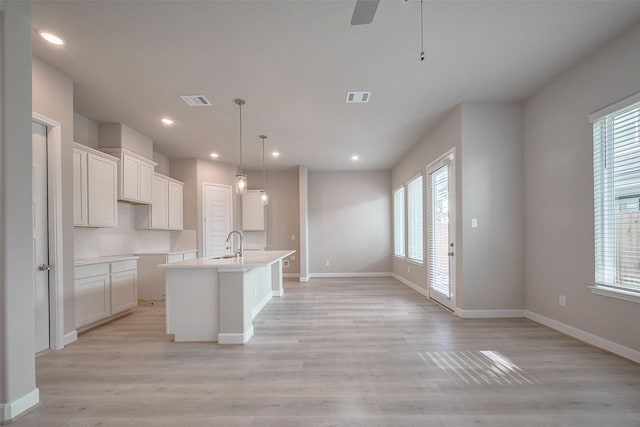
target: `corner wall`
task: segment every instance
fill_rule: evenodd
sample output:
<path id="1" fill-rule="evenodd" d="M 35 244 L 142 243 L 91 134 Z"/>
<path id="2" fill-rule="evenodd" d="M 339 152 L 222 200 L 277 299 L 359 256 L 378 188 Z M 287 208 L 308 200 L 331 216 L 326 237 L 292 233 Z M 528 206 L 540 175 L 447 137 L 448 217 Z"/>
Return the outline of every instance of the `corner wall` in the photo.
<path id="1" fill-rule="evenodd" d="M 640 304 L 592 294 L 588 286 L 594 284 L 595 277 L 592 136 L 592 127 L 586 118 L 590 113 L 626 97 L 640 90 L 640 24 L 636 26 L 551 82 L 524 104 L 524 156 L 525 220 L 525 285 L 527 310 L 640 352 L 640 336 L 635 325 L 640 325 Z M 559 294 L 566 295 L 566 307 L 561 307 L 558 303 Z"/>
<path id="2" fill-rule="evenodd" d="M 311 275 L 315 276 L 345 273 L 388 273 L 391 269 L 391 192 L 389 171 L 371 171 L 369 172 L 309 172 L 308 181 L 309 265 Z"/>

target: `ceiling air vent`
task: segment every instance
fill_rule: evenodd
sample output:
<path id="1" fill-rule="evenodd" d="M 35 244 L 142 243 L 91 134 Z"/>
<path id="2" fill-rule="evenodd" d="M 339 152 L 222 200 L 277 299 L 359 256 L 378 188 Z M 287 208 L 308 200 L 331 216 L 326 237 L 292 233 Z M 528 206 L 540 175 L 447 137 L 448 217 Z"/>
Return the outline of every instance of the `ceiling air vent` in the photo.
<path id="1" fill-rule="evenodd" d="M 366 103 L 370 100 L 371 92 L 360 91 L 354 92 L 356 91 L 350 91 L 352 92 L 347 92 L 346 103 Z"/>
<path id="2" fill-rule="evenodd" d="M 186 95 L 184 96 L 180 96 L 181 98 L 188 106 L 193 107 L 200 107 L 211 106 L 211 103 L 202 95 Z"/>

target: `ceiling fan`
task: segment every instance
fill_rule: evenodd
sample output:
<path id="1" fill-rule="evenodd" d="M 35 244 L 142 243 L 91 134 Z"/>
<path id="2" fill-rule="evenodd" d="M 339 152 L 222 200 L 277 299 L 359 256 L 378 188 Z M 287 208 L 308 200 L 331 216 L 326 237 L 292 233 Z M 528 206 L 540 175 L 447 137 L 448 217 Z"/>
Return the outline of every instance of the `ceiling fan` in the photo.
<path id="1" fill-rule="evenodd" d="M 370 24 L 373 19 L 375 14 L 380 0 L 357 0 L 352 17 L 351 21 L 351 25 L 357 25 Z"/>

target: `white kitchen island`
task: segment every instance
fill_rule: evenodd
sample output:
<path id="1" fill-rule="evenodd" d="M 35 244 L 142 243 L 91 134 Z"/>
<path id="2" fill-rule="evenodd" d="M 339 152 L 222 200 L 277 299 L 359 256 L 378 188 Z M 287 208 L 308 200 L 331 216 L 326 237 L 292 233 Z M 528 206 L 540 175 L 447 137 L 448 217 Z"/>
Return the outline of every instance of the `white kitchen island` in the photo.
<path id="1" fill-rule="evenodd" d="M 175 342 L 207 341 L 222 344 L 245 344 L 253 335 L 252 320 L 270 300 L 273 296 L 281 296 L 283 291 L 282 260 L 296 252 L 293 250 L 247 250 L 242 258 L 199 258 L 185 261 L 159 265 L 165 270 L 166 296 L 166 325 L 168 334 L 174 334 Z"/>

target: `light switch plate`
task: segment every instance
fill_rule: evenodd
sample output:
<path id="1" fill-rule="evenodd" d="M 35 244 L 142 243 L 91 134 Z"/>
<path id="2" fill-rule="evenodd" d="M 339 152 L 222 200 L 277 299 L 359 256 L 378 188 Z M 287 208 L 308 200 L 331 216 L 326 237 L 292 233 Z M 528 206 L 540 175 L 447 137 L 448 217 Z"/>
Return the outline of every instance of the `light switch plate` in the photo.
<path id="1" fill-rule="evenodd" d="M 472 218 L 471 223 L 472 228 L 477 228 L 478 226 L 478 219 L 476 218 Z"/>

